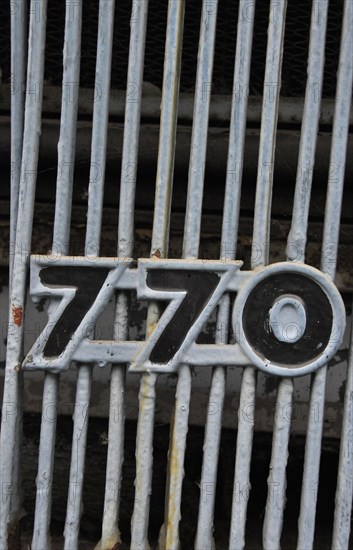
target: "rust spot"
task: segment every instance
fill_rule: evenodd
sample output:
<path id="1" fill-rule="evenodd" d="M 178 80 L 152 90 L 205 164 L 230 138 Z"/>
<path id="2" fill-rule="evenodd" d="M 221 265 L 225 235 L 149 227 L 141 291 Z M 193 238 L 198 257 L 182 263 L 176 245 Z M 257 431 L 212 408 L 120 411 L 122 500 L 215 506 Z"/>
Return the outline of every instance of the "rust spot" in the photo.
<path id="1" fill-rule="evenodd" d="M 160 257 L 161 259 L 161 253 L 159 249 L 158 249 L 153 253 L 153 257 L 155 257 L 159 259 Z"/>
<path id="2" fill-rule="evenodd" d="M 15 307 L 17 306 L 12 306 L 12 313 L 13 321 L 19 328 L 22 324 L 23 314 L 23 310 L 21 306 Z"/>

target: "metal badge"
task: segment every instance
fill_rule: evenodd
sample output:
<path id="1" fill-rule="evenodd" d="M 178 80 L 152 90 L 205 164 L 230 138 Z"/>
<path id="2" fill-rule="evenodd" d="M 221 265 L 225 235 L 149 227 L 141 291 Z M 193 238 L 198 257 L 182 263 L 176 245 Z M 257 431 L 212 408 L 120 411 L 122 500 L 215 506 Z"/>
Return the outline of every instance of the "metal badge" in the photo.
<path id="1" fill-rule="evenodd" d="M 181 363 L 204 366 L 217 364 L 242 366 L 253 364 L 269 373 L 284 376 L 297 376 L 314 371 L 330 359 L 342 340 L 345 323 L 345 311 L 341 296 L 331 281 L 319 271 L 303 264 L 281 263 L 251 272 L 241 272 L 242 261 L 166 260 L 140 259 L 134 268 L 132 259 L 79 257 L 42 257 L 32 256 L 31 261 L 31 294 L 34 300 L 49 298 L 48 323 L 28 354 L 23 365 L 27 369 L 43 369 L 55 372 L 65 371 L 72 360 L 95 363 L 103 367 L 110 363 L 128 363 L 130 372 L 175 372 Z M 136 289 L 138 299 L 168 302 L 167 306 L 156 325 L 145 341 L 110 341 L 93 339 L 95 323 L 116 291 Z M 236 344 L 196 344 L 197 337 L 225 292 L 237 292 L 233 315 L 233 328 Z"/>

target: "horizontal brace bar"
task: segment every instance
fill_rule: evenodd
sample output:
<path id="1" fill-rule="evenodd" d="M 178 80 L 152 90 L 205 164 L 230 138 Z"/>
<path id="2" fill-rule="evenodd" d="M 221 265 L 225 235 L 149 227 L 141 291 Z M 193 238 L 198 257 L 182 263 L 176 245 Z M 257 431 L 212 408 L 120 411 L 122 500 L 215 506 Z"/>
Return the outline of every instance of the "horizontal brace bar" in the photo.
<path id="1" fill-rule="evenodd" d="M 80 344 L 79 348 L 73 353 L 73 360 L 80 362 L 97 362 L 98 366 L 104 367 L 111 363 L 118 364 L 131 363 L 142 350 L 145 344 L 145 341 L 124 341 L 120 342 L 114 341 L 90 341 L 86 340 Z M 216 364 L 224 366 L 236 366 L 243 367 L 249 364 L 249 360 L 242 351 L 239 344 L 230 345 L 202 344 L 193 344 L 189 350 L 183 357 L 183 362 L 196 366 L 211 366 Z M 165 373 L 176 372 L 165 365 L 151 365 L 147 372 Z M 146 368 L 136 368 L 129 368 L 129 372 L 146 372 Z M 107 357 L 106 361 L 102 360 L 102 345 L 105 348 Z"/>
<path id="2" fill-rule="evenodd" d="M 281 97 L 279 105 L 278 122 L 284 124 L 296 125 L 301 124 L 304 105 L 304 98 L 286 97 Z M 231 110 L 232 94 L 215 94 L 211 96 L 209 118 L 210 122 L 228 122 Z M 155 119 L 159 121 L 160 114 L 161 92 L 157 88 L 151 92 L 142 89 L 142 95 L 141 118 Z M 60 86 L 53 86 L 44 84 L 43 97 L 43 111 L 47 113 L 59 114 L 61 109 L 61 100 L 62 90 Z M 92 88 L 80 88 L 78 94 L 78 111 L 80 115 L 91 115 L 96 101 L 96 90 Z M 126 98 L 126 90 L 112 89 L 110 97 L 110 107 L 109 116 L 124 117 Z M 190 93 L 180 93 L 179 100 L 178 119 L 192 122 L 194 94 Z M 262 97 L 250 96 L 248 97 L 247 120 L 252 123 L 259 123 L 261 119 Z M 332 125 L 335 99 L 323 99 L 320 114 L 320 125 Z M 0 110 L 9 112 L 11 96 L 18 91 L 11 92 L 11 85 L 5 83 L 0 86 Z M 353 109 L 351 109 L 350 118 L 350 124 L 353 124 Z M 72 84 L 73 91 L 77 92 Z"/>

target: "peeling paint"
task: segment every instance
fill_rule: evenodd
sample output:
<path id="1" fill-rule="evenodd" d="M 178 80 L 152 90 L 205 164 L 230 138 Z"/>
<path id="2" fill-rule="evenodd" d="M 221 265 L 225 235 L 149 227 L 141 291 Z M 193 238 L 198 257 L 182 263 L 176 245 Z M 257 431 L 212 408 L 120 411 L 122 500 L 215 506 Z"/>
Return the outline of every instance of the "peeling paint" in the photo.
<path id="1" fill-rule="evenodd" d="M 147 339 L 150 336 L 155 329 L 158 323 L 159 322 L 153 322 L 155 323 L 151 323 L 148 327 L 147 332 Z"/>

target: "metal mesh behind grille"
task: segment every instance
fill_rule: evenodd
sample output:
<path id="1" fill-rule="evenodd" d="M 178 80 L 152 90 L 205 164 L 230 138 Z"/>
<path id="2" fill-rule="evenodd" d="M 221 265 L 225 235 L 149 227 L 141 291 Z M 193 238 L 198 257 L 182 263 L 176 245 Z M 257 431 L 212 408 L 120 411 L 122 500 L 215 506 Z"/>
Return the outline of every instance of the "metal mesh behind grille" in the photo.
<path id="1" fill-rule="evenodd" d="M 305 0 L 288 2 L 283 64 L 281 96 L 300 97 L 304 95 L 306 79 L 310 17 L 312 2 Z M 221 0 L 219 4 L 212 90 L 216 93 L 231 94 L 232 84 L 238 7 L 239 1 Z M 167 2 L 151 0 L 149 10 L 145 59 L 144 80 L 160 88 L 162 84 L 165 35 L 167 12 Z M 202 2 L 188 0 L 186 6 L 181 79 L 180 90 L 185 92 L 194 90 L 197 61 L 197 50 Z M 47 35 L 45 69 L 45 79 L 54 84 L 61 84 L 62 76 L 62 60 L 61 56 L 64 32 L 64 21 L 65 11 L 60 3 L 54 2 L 48 4 Z M 117 3 L 115 14 L 115 22 L 111 87 L 125 89 L 126 82 L 130 27 L 131 0 Z M 87 0 L 83 14 L 81 72 L 81 86 L 86 87 L 94 87 L 98 12 L 98 0 Z M 323 90 L 323 97 L 333 97 L 335 92 L 337 67 L 342 16 L 342 0 L 333 0 L 329 6 L 325 68 Z M 250 94 L 262 96 L 268 21 L 268 3 L 262 2 L 256 6 L 250 88 Z M 0 9 L 0 51 L 3 83 L 10 80 L 9 40 L 10 26 L 7 6 L 5 2 Z M 316 2 L 318 9 L 318 17 L 325 17 L 319 10 L 320 2 Z M 209 2 L 211 13 L 213 2 Z M 245 18 L 247 2 L 244 7 Z"/>

